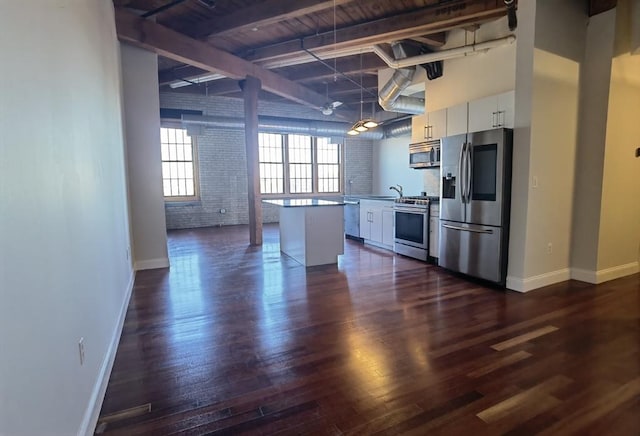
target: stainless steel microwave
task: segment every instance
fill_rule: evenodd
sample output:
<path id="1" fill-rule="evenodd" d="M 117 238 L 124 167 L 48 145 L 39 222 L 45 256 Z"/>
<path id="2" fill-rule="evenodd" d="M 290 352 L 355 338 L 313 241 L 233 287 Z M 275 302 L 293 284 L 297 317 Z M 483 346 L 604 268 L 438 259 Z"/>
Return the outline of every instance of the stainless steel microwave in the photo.
<path id="1" fill-rule="evenodd" d="M 411 144 L 409 146 L 409 150 L 410 160 L 409 158 L 410 167 L 415 169 L 436 167 L 440 167 L 441 143 L 440 139 L 432 140 Z"/>

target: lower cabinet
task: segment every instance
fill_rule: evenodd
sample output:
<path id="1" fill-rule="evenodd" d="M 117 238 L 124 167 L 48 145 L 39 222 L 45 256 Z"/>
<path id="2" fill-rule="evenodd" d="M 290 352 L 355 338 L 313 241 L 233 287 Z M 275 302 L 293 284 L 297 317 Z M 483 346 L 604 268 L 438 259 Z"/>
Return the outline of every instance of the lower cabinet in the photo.
<path id="1" fill-rule="evenodd" d="M 361 198 L 360 205 L 360 235 L 365 241 L 374 245 L 389 249 L 393 249 L 394 229 L 394 225 L 393 202 L 387 201 L 365 200 Z"/>

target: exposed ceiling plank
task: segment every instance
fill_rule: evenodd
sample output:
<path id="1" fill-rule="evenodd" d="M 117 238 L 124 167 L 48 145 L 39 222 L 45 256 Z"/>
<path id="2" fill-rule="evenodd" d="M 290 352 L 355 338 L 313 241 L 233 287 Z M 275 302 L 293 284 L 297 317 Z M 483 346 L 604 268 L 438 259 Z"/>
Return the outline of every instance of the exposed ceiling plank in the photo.
<path id="1" fill-rule="evenodd" d="M 274 71 L 287 77 L 291 80 L 304 82 L 330 80 L 333 81 L 334 74 L 339 80 L 342 74 L 352 74 L 360 72 L 375 71 L 386 67 L 386 63 L 376 55 L 371 53 L 366 53 L 362 55 L 362 66 L 359 56 L 337 59 L 335 66 L 339 73 L 335 73 L 333 70 L 319 62 L 310 63 L 276 69 Z M 333 60 L 324 61 L 333 67 L 335 65 Z"/>
<path id="2" fill-rule="evenodd" d="M 453 0 L 441 5 L 426 7 L 416 11 L 405 13 L 382 19 L 366 22 L 336 30 L 335 36 L 332 31 L 255 49 L 248 53 L 244 57 L 255 62 L 261 62 L 269 60 L 283 59 L 303 53 L 303 48 L 321 54 L 344 48 L 362 47 L 394 40 L 406 39 L 438 33 L 469 24 L 500 17 L 507 13 L 503 1 L 491 0 L 470 1 L 466 0 Z"/>
<path id="3" fill-rule="evenodd" d="M 116 8 L 116 26 L 119 39 L 154 52 L 168 58 L 235 79 L 243 79 L 249 75 L 255 77 L 261 81 L 264 89 L 275 94 L 280 95 L 301 104 L 316 108 L 321 108 L 325 102 L 325 97 L 301 85 L 243 59 L 177 32 L 148 20 L 143 19 L 123 9 Z"/>
<path id="4" fill-rule="evenodd" d="M 285 20 L 317 12 L 329 8 L 347 3 L 354 0 L 298 0 L 294 1 L 288 0 L 267 0 L 238 10 L 225 16 L 213 18 L 200 22 L 188 29 L 184 29 L 185 32 L 197 38 L 203 38 L 213 34 L 219 36 L 227 33 L 266 26 Z"/>
<path id="5" fill-rule="evenodd" d="M 436 33 L 429 35 L 412 37 L 412 39 L 423 44 L 434 47 L 439 47 L 443 46 L 446 42 L 446 32 L 439 32 L 441 33 Z"/>
<path id="6" fill-rule="evenodd" d="M 178 80 L 184 79 L 188 79 L 210 73 L 200 68 L 188 65 L 182 67 L 169 69 L 158 72 L 159 84 L 160 86 L 169 84 Z"/>
<path id="7" fill-rule="evenodd" d="M 613 8 L 617 6 L 617 0 L 589 0 L 589 16 L 591 16 L 604 12 Z"/>
<path id="8" fill-rule="evenodd" d="M 336 73 L 326 66 L 318 62 L 313 62 L 294 66 L 275 69 L 272 71 L 291 80 L 303 83 L 333 80 L 335 74 L 339 80 L 342 74 Z M 336 68 L 340 73 L 349 75 L 363 71 L 364 73 L 376 71 L 381 68 L 385 68 L 386 64 L 377 55 L 370 53 L 366 53 L 362 55 L 362 70 L 360 63 L 360 57 L 355 57 L 343 58 L 337 59 Z M 183 79 L 189 79 L 207 74 L 208 72 L 200 68 L 188 65 L 164 70 L 158 73 L 159 81 L 160 86 Z M 333 66 L 333 60 L 325 61 Z"/>

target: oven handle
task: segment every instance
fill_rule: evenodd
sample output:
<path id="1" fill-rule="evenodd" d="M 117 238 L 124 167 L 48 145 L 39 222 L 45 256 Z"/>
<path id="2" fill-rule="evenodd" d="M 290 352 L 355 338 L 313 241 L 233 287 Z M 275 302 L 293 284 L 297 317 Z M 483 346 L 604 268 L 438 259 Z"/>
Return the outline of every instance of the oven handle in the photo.
<path id="1" fill-rule="evenodd" d="M 411 213 L 420 214 L 425 214 L 427 213 L 427 209 L 416 209 L 408 208 L 394 207 L 393 210 L 395 211 Z"/>
<path id="2" fill-rule="evenodd" d="M 462 227 L 454 226 L 446 224 L 442 224 L 443 227 L 454 230 L 464 231 L 476 233 L 491 234 L 493 234 L 493 230 L 489 229 L 482 229 L 484 230 L 478 229 L 466 228 Z"/>

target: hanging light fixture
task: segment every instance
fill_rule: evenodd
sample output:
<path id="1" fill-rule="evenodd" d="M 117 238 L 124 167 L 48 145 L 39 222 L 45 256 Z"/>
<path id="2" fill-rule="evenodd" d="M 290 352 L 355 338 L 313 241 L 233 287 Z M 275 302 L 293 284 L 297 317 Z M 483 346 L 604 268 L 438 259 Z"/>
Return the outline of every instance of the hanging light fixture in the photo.
<path id="1" fill-rule="evenodd" d="M 355 123 L 352 127 L 347 133 L 349 135 L 354 136 L 360 133 L 368 131 L 368 129 L 377 127 L 378 123 L 372 118 L 363 119 L 363 90 L 362 67 L 362 53 L 360 53 L 360 120 Z"/>

